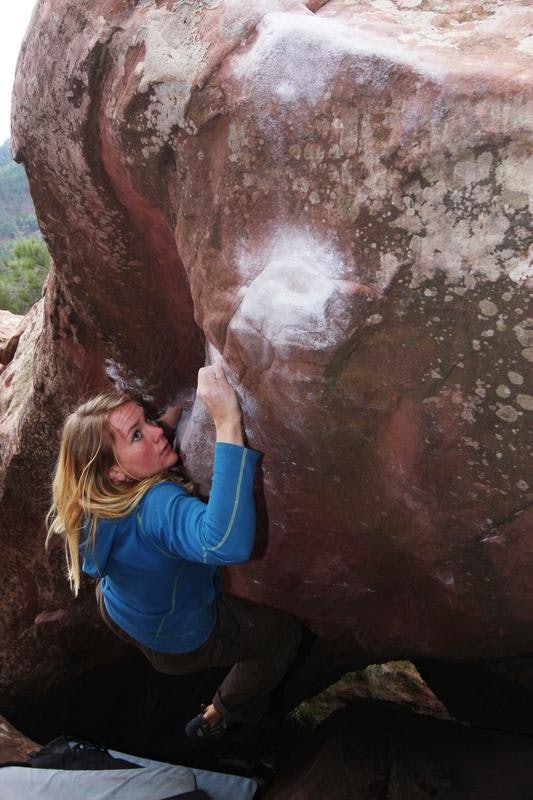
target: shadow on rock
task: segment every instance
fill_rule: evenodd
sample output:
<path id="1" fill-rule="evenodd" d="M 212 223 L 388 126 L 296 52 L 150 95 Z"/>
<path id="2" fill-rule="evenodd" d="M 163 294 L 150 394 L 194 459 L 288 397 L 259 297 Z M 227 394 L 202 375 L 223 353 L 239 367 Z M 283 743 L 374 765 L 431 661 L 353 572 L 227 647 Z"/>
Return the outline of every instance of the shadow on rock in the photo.
<path id="1" fill-rule="evenodd" d="M 523 800 L 530 797 L 533 784 L 533 738 L 470 728 L 456 722 L 439 720 L 413 713 L 389 702 L 362 699 L 354 701 L 348 706 L 333 713 L 290 758 L 280 769 L 276 779 L 264 795 L 264 800 L 325 800 L 425 800 L 431 798 L 442 800 Z"/>

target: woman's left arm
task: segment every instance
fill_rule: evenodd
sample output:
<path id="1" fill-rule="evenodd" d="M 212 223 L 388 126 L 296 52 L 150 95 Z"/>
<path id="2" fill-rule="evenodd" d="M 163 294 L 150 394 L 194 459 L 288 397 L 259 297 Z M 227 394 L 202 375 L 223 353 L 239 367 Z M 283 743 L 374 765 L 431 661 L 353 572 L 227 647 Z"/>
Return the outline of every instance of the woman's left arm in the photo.
<path id="1" fill-rule="evenodd" d="M 180 403 L 168 406 L 163 413 L 158 417 L 157 422 L 162 423 L 166 427 L 173 431 L 175 428 L 180 417 L 184 407 L 184 403 Z"/>
<path id="2" fill-rule="evenodd" d="M 255 509 L 253 493 L 254 475 L 259 453 L 243 446 L 241 411 L 236 393 L 227 380 L 221 363 L 199 370 L 197 395 L 211 416 L 215 425 L 216 437 L 212 484 L 209 502 L 205 504 L 168 484 L 161 484 L 149 491 L 145 504 L 143 527 L 151 532 L 165 548 L 189 560 L 215 564 L 239 563 L 248 560 L 253 549 L 255 534 Z"/>

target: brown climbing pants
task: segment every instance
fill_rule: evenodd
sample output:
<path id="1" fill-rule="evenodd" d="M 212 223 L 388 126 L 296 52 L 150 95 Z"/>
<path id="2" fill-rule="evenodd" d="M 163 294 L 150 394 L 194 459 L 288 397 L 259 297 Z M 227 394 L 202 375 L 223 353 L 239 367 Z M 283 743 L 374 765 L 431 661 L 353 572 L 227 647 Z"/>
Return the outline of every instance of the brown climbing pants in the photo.
<path id="1" fill-rule="evenodd" d="M 108 627 L 120 638 L 134 645 L 143 652 L 156 670 L 168 674 L 184 674 L 194 672 L 207 667 L 233 666 L 217 690 L 212 702 L 215 707 L 229 722 L 256 722 L 266 713 L 270 693 L 283 678 L 297 654 L 302 636 L 302 625 L 297 619 L 285 612 L 227 594 L 221 594 L 217 599 L 218 618 L 214 629 L 207 641 L 198 649 L 189 653 L 162 653 L 141 645 L 119 628 L 106 611 L 102 596 L 98 585 L 96 591 L 99 611 Z"/>

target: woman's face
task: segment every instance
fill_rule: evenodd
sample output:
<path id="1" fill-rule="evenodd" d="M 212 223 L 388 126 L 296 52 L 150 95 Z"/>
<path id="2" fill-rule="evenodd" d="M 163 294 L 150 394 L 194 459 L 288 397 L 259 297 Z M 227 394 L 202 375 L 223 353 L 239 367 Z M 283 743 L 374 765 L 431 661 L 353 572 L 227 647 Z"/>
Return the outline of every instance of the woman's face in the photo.
<path id="1" fill-rule="evenodd" d="M 178 455 L 170 446 L 161 427 L 154 422 L 146 418 L 144 409 L 137 403 L 132 400 L 127 402 L 110 412 L 109 421 L 113 436 L 116 462 L 109 472 L 111 480 L 121 482 L 129 478 L 142 479 L 153 475 L 174 465 L 178 459 Z"/>

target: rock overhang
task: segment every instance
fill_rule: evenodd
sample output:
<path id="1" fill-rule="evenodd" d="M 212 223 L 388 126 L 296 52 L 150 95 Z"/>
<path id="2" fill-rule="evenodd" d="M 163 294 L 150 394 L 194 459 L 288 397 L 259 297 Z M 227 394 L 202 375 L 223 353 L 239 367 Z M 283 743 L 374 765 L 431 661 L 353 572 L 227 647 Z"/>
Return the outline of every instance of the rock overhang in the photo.
<path id="1" fill-rule="evenodd" d="M 420 654 L 461 655 L 529 646 L 527 580 L 531 567 L 528 544 L 531 377 L 529 227 L 526 169 L 530 168 L 531 126 L 524 109 L 530 95 L 526 4 L 478 3 L 376 2 L 314 4 L 314 15 L 303 4 L 181 3 L 99 6 L 89 36 L 79 28 L 65 48 L 69 65 L 89 65 L 56 125 L 45 124 L 45 144 L 29 157 L 30 111 L 19 88 L 18 138 L 37 187 L 37 173 L 50 195 L 38 197 L 38 209 L 56 258 L 58 278 L 83 322 L 78 341 L 90 348 L 91 331 L 99 331 L 97 361 L 106 362 L 110 377 L 166 398 L 191 386 L 206 337 L 208 361 L 222 357 L 241 394 L 251 443 L 264 450 L 263 483 L 270 526 L 261 558 L 231 576 L 235 590 L 290 608 L 323 630 L 350 633 L 357 647 L 377 657 Z M 196 407 L 181 440 L 192 473 L 208 482 L 210 432 L 205 418 Z M 66 224 L 77 249 L 59 234 L 59 213 L 49 196 L 70 204 Z M 45 149 L 59 139 L 58 172 Z M 176 340 L 179 368 L 171 368 L 168 353 Z M 56 2 L 56 13 L 66 13 L 69 4 Z M 39 5 L 43 26 L 49 5 Z M 97 260 L 92 284 L 86 277 Z M 53 97 L 61 98 L 61 76 Z M 100 56 L 90 61 L 97 42 Z"/>

